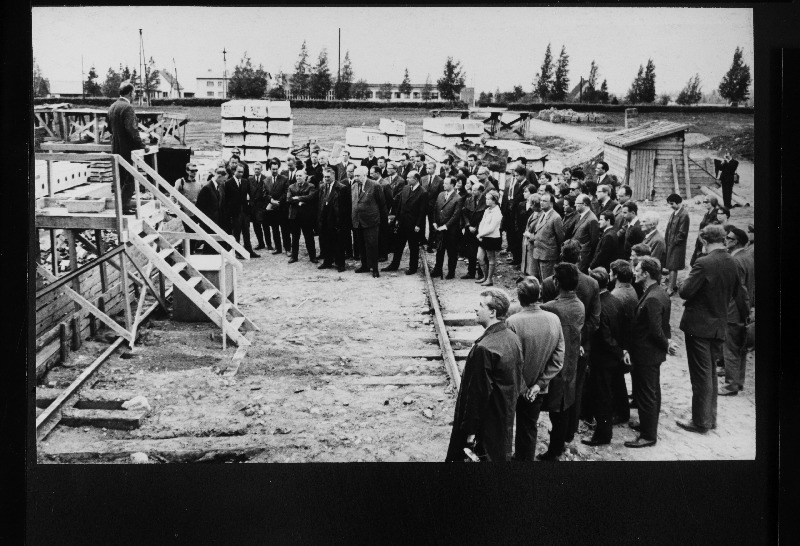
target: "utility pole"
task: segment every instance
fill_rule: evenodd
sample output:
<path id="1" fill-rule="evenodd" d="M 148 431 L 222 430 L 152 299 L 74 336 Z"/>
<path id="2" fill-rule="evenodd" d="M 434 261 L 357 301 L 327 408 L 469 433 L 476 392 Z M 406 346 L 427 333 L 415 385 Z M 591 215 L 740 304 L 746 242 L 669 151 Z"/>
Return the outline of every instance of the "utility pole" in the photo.
<path id="1" fill-rule="evenodd" d="M 143 69 L 143 43 L 142 30 L 140 27 L 139 32 L 140 37 L 139 60 L 140 68 L 139 75 L 140 89 L 139 100 L 138 104 L 142 106 L 143 102 L 144 90 L 142 85 Z"/>
<path id="2" fill-rule="evenodd" d="M 341 28 L 339 28 L 338 31 L 338 59 L 337 78 L 337 82 L 341 81 L 340 80 L 341 74 Z"/>
<path id="3" fill-rule="evenodd" d="M 83 54 L 82 56 L 81 54 L 81 67 L 82 77 L 81 81 L 82 85 L 82 99 L 85 99 L 85 88 L 86 82 L 84 72 Z"/>
<path id="4" fill-rule="evenodd" d="M 582 76 L 581 76 L 580 80 L 579 91 L 579 103 L 582 102 L 582 93 L 584 80 Z"/>
<path id="5" fill-rule="evenodd" d="M 176 84 L 178 98 L 181 98 L 181 91 L 179 83 L 178 76 L 177 68 L 174 57 L 173 58 L 173 63 L 175 74 L 175 86 Z"/>
<path id="6" fill-rule="evenodd" d="M 223 98 L 228 98 L 227 91 L 227 78 L 226 55 L 226 51 L 224 47 L 222 54 L 223 52 L 223 63 L 224 67 L 223 76 Z"/>

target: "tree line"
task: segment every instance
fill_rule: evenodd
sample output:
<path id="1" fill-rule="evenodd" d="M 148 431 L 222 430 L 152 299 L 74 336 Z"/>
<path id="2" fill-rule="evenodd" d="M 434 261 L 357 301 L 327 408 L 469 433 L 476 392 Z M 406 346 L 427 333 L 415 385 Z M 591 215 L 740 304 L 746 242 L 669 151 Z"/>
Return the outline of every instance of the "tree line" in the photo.
<path id="1" fill-rule="evenodd" d="M 599 85 L 599 68 L 594 59 L 591 63 L 588 78 L 580 78 L 578 97 L 571 97 L 569 71 L 569 57 L 563 44 L 556 61 L 552 55 L 551 44 L 547 45 L 543 61 L 532 83 L 532 94 L 525 93 L 521 84 L 514 86 L 512 91 L 501 92 L 498 88 L 494 93 L 480 92 L 479 102 L 502 102 L 506 103 L 539 100 L 543 102 L 561 102 L 570 99 L 591 103 L 606 103 L 617 104 L 622 100 L 632 104 L 647 104 L 657 102 L 665 105 L 673 99 L 667 94 L 656 95 L 656 68 L 652 59 L 648 59 L 647 63 L 639 66 L 637 74 L 625 96 L 621 99 L 608 92 L 607 80 L 603 79 Z M 732 64 L 715 91 L 724 99 L 734 104 L 745 101 L 750 97 L 749 90 L 751 82 L 750 67 L 743 62 L 743 53 L 741 48 L 737 47 L 734 53 Z M 675 99 L 676 104 L 690 105 L 699 103 L 704 98 L 699 74 L 693 74 Z"/>

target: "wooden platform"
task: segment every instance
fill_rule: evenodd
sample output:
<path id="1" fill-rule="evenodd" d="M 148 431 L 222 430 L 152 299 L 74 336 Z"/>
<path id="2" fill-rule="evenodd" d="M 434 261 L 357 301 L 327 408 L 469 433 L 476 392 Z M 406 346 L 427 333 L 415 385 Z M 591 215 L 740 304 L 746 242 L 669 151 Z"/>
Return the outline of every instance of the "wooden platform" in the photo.
<path id="1" fill-rule="evenodd" d="M 95 229 L 116 230 L 118 226 L 115 211 L 107 209 L 96 213 L 69 213 L 65 207 L 44 207 L 36 210 L 35 227 L 46 229 L 75 229 L 84 230 Z M 123 215 L 123 230 L 141 232 L 142 219 L 154 224 L 163 218 L 164 212 L 154 200 L 142 202 L 139 219 L 134 215 Z"/>

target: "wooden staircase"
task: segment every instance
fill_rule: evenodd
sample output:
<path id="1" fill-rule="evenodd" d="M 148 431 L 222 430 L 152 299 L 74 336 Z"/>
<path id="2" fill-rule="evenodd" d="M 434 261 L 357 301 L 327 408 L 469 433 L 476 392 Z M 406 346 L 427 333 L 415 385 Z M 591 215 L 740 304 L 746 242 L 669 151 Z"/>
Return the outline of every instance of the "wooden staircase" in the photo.
<path id="1" fill-rule="evenodd" d="M 196 270 L 172 244 L 154 228 L 145 221 L 142 224 L 142 231 L 138 233 L 129 232 L 129 242 L 136 248 L 173 283 L 173 289 L 177 288 L 211 319 L 238 346 L 250 345 L 250 341 L 243 334 L 248 331 L 258 330 L 257 326 L 245 316 L 237 306 L 229 301 L 208 279 Z"/>

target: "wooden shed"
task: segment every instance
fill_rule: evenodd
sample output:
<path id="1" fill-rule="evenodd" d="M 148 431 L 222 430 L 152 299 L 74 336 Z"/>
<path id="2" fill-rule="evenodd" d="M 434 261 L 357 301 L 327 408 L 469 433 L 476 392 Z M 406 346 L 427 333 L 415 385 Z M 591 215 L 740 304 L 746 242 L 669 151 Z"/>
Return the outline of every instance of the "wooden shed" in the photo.
<path id="1" fill-rule="evenodd" d="M 679 193 L 684 199 L 699 195 L 701 186 L 713 181 L 713 176 L 703 170 L 700 165 L 691 160 L 684 145 L 685 133 L 689 125 L 665 121 L 651 121 L 635 127 L 619 131 L 600 138 L 604 145 L 604 160 L 609 164 L 609 172 L 617 176 L 633 189 L 633 200 L 661 200 L 673 193 Z"/>

